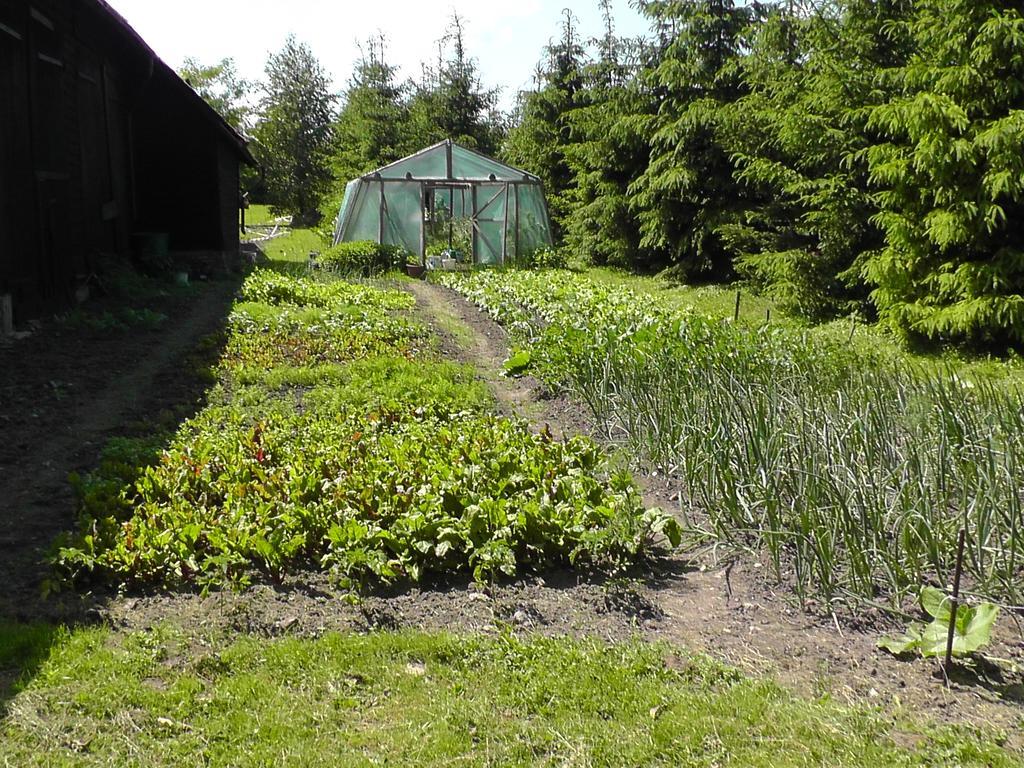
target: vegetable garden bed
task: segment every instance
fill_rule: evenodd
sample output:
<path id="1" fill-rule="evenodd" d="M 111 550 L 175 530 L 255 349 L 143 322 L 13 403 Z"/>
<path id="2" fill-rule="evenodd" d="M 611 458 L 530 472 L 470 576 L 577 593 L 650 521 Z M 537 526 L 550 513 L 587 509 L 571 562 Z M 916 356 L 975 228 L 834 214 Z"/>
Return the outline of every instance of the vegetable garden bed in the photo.
<path id="1" fill-rule="evenodd" d="M 668 474 L 680 488 L 695 534 L 767 552 L 778 576 L 791 580 L 801 595 L 855 601 L 883 596 L 896 603 L 925 584 L 950 582 L 959 527 L 968 529 L 967 572 L 973 594 L 1019 605 L 1024 581 L 1024 424 L 1021 393 L 1010 384 L 960 379 L 953 371 L 920 366 L 785 327 L 740 328 L 720 318 L 660 306 L 655 298 L 564 271 L 438 275 L 435 279 L 457 290 L 504 325 L 523 351 L 510 358 L 586 403 L 611 440 L 625 444 L 640 463 Z"/>
<path id="2" fill-rule="evenodd" d="M 679 524 L 664 512 L 645 509 L 630 476 L 609 471 L 603 451 L 584 437 L 561 441 L 533 433 L 524 422 L 493 415 L 490 396 L 469 369 L 438 360 L 426 328 L 399 314 L 414 304 L 410 294 L 317 276 L 294 277 L 263 269 L 247 279 L 230 320 L 229 338 L 208 407 L 181 427 L 165 449 L 153 456 L 151 443 L 119 442 L 98 472 L 78 482 L 82 510 L 78 531 L 60 544 L 53 558 L 64 581 L 98 578 L 120 584 L 205 587 L 248 583 L 257 577 L 275 581 L 308 568 L 326 568 L 348 586 L 468 573 L 481 580 L 566 564 L 618 569 L 647 556 L 656 541 L 679 542 Z"/>

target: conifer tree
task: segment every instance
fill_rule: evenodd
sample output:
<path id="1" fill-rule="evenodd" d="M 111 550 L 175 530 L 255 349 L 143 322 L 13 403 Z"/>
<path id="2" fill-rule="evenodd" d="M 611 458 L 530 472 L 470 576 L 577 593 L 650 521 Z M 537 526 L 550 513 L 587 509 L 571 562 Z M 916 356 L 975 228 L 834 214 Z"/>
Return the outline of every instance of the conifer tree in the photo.
<path id="1" fill-rule="evenodd" d="M 333 108 L 336 97 L 331 93 L 329 78 L 309 47 L 290 36 L 282 50 L 270 56 L 265 68 L 266 80 L 264 84 L 258 122 L 254 130 L 258 158 L 263 166 L 270 200 L 276 210 L 293 214 L 299 223 L 315 223 L 320 219 L 319 204 L 330 188 L 332 177 L 330 166 Z"/>
<path id="2" fill-rule="evenodd" d="M 385 37 L 381 35 L 368 40 L 361 50 L 361 54 L 343 98 L 343 105 L 334 128 L 336 150 L 333 157 L 334 175 L 341 183 L 399 159 L 406 155 L 407 143 L 404 135 L 408 114 L 405 98 L 405 86 L 397 82 L 397 68 L 388 63 Z"/>
<path id="3" fill-rule="evenodd" d="M 878 209 L 869 188 L 866 163 L 860 153 L 869 145 L 868 109 L 887 97 L 878 80 L 879 69 L 901 65 L 910 50 L 899 23 L 908 13 L 910 1 L 846 0 L 827 14 L 815 4 L 786 0 L 773 8 L 759 27 L 742 65 L 749 93 L 741 99 L 732 115 L 731 152 L 748 206 L 741 219 L 723 231 L 736 260 L 738 272 L 777 300 L 787 311 L 816 321 L 853 311 L 868 312 L 867 291 L 859 271 L 866 255 L 882 247 L 883 233 L 870 221 Z"/>
<path id="4" fill-rule="evenodd" d="M 583 68 L 583 90 L 576 95 L 577 106 L 567 117 L 573 141 L 565 147 L 566 160 L 574 178 L 568 197 L 572 206 L 564 221 L 566 244 L 580 259 L 594 264 L 641 268 L 647 261 L 640 247 L 639 227 L 629 208 L 628 186 L 647 165 L 650 148 L 641 127 L 655 109 L 654 101 L 635 74 L 651 61 L 654 49 L 643 40 L 624 40 L 615 34 L 610 1 L 601 0 L 600 5 L 605 22 L 602 39 L 590 42 L 598 48 L 598 57 Z"/>
<path id="5" fill-rule="evenodd" d="M 750 7 L 737 5 L 731 0 L 657 0 L 643 3 L 643 10 L 653 21 L 659 34 L 660 55 L 656 65 L 644 74 L 659 105 L 656 116 L 646 125 L 651 149 L 649 165 L 630 187 L 631 207 L 641 227 L 641 246 L 653 256 L 653 266 L 672 266 L 682 278 L 728 277 L 732 271 L 732 255 L 722 238 L 722 228 L 733 221 L 742 206 L 727 145 L 725 114 L 746 91 L 739 64 L 744 34 L 753 15 Z"/>
<path id="6" fill-rule="evenodd" d="M 409 107 L 411 142 L 421 147 L 449 138 L 487 154 L 496 153 L 504 133 L 504 125 L 497 108 L 498 90 L 483 88 L 477 62 L 468 54 L 465 43 L 465 21 L 454 11 L 445 36 L 438 44 L 438 59 L 435 67 L 424 65 L 422 81 L 416 85 Z"/>
<path id="7" fill-rule="evenodd" d="M 537 76 L 537 90 L 522 95 L 518 122 L 508 135 L 502 147 L 502 157 L 507 162 L 537 175 L 544 183 L 551 213 L 556 241 L 561 241 L 564 221 L 571 206 L 568 194 L 574 178 L 566 159 L 566 147 L 573 141 L 568 116 L 580 105 L 577 97 L 581 89 L 585 53 L 577 32 L 578 23 L 571 11 L 565 10 L 560 39 L 546 48 L 544 61 L 539 68 Z"/>
<path id="8" fill-rule="evenodd" d="M 872 180 L 879 186 L 880 213 L 874 218 L 886 234 L 886 245 L 864 266 L 864 275 L 874 287 L 872 296 L 884 323 L 905 334 L 939 340 L 1018 344 L 1024 340 L 1024 146 L 1024 23 L 1019 3 L 994 0 L 919 0 L 909 28 L 916 51 L 906 65 L 885 73 L 900 95 L 872 110 L 869 125 L 883 137 L 868 153 Z"/>

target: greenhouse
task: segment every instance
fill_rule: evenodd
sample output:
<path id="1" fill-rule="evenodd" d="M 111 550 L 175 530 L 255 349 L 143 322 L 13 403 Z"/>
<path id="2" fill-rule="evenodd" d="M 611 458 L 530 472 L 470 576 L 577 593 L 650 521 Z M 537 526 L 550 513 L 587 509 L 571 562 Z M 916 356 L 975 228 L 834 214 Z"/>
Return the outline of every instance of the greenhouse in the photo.
<path id="1" fill-rule="evenodd" d="M 400 247 L 418 257 L 421 264 L 457 263 L 500 265 L 515 262 L 552 243 L 550 220 L 542 183 L 537 177 L 447 140 L 348 183 L 336 226 L 334 243 L 371 240 Z"/>

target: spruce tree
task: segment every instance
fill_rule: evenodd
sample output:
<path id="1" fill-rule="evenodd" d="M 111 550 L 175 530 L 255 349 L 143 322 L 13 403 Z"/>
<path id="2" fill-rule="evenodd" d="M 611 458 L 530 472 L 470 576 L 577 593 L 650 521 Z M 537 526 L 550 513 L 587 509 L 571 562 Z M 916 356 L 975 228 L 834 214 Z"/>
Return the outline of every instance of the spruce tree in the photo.
<path id="1" fill-rule="evenodd" d="M 651 149 L 649 165 L 630 187 L 630 206 L 640 225 L 642 248 L 653 255 L 652 266 L 671 267 L 683 278 L 724 278 L 732 274 L 732 255 L 722 238 L 722 228 L 735 220 L 742 205 L 733 176 L 733 164 L 728 152 L 724 118 L 729 108 L 746 92 L 739 65 L 744 35 L 752 17 L 752 8 L 737 5 L 731 0 L 658 0 L 641 4 L 658 31 L 660 55 L 655 66 L 643 74 L 659 105 L 656 116 L 646 126 Z"/>
<path id="2" fill-rule="evenodd" d="M 864 266 L 864 275 L 875 288 L 872 295 L 884 323 L 902 333 L 937 340 L 996 344 L 1024 342 L 1024 144 L 1024 20 L 1019 2 L 986 0 L 919 0 L 909 28 L 916 51 L 907 64 L 885 73 L 899 95 L 871 111 L 870 125 L 882 138 L 867 152 L 881 210 L 875 218 L 886 234 L 886 245 Z"/>
<path id="3" fill-rule="evenodd" d="M 361 54 L 343 97 L 343 104 L 334 127 L 335 147 L 333 166 L 335 177 L 342 183 L 401 158 L 407 154 L 405 131 L 408 118 L 408 110 L 405 100 L 406 87 L 397 82 L 397 68 L 388 63 L 385 38 L 381 35 L 368 40 L 361 50 Z"/>
<path id="4" fill-rule="evenodd" d="M 868 313 L 867 290 L 859 269 L 867 255 L 882 247 L 883 234 L 871 221 L 878 208 L 868 184 L 867 165 L 861 153 L 870 143 L 867 121 L 870 108 L 887 98 L 878 76 L 881 69 L 901 65 L 910 50 L 899 23 L 909 10 L 910 0 L 877 3 L 873 0 L 845 0 L 826 13 L 815 4 L 786 0 L 772 8 L 753 39 L 752 49 L 743 59 L 744 77 L 749 90 L 732 114 L 730 149 L 748 205 L 742 217 L 722 232 L 736 256 L 737 272 L 777 300 L 786 310 L 811 320 L 822 320 L 853 311 Z"/>
<path id="5" fill-rule="evenodd" d="M 578 23 L 571 11 L 565 10 L 560 39 L 546 48 L 544 60 L 538 69 L 537 90 L 522 94 L 517 124 L 510 131 L 502 147 L 502 158 L 512 165 L 534 173 L 543 181 L 548 199 L 556 241 L 561 241 L 564 222 L 571 206 L 568 194 L 573 182 L 573 176 L 566 159 L 566 149 L 573 139 L 568 117 L 580 104 L 578 97 L 582 87 L 582 72 L 585 62 L 585 53 L 577 32 Z"/>
<path id="6" fill-rule="evenodd" d="M 409 129 L 411 142 L 421 147 L 449 138 L 487 154 L 495 154 L 504 135 L 504 122 L 497 108 L 498 90 L 484 88 L 480 77 L 478 64 L 468 53 L 465 43 L 465 24 L 459 14 L 454 11 L 445 36 L 438 43 L 438 58 L 435 66 L 424 65 L 422 79 L 414 88 L 409 107 L 410 114 Z"/>
<path id="7" fill-rule="evenodd" d="M 299 224 L 315 224 L 321 218 L 318 208 L 323 197 L 329 192 L 332 179 L 330 167 L 333 108 L 336 97 L 331 93 L 329 78 L 309 47 L 290 36 L 282 50 L 270 56 L 265 68 L 266 80 L 260 105 L 258 121 L 254 131 L 256 153 L 264 170 L 270 203 L 276 211 L 294 214 Z"/>
<path id="8" fill-rule="evenodd" d="M 630 210 L 628 187 L 647 165 L 650 148 L 643 128 L 657 106 L 636 75 L 652 58 L 653 48 L 643 40 L 624 40 L 615 34 L 610 4 L 604 0 L 600 4 L 605 20 L 605 34 L 596 43 L 598 57 L 583 68 L 582 87 L 576 98 L 578 106 L 566 117 L 573 140 L 563 150 L 574 181 L 567 197 L 571 207 L 564 220 L 566 243 L 579 259 L 599 265 L 643 268 L 648 259 L 641 249 L 639 226 Z"/>

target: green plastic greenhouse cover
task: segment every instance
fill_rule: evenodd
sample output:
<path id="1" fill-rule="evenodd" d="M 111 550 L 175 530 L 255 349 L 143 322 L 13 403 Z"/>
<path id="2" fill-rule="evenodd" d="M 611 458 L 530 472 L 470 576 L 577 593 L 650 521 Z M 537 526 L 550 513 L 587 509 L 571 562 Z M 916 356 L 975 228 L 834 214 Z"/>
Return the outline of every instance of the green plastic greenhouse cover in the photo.
<path id="1" fill-rule="evenodd" d="M 457 218 L 465 218 L 472 222 L 473 261 L 480 264 L 500 264 L 523 256 L 552 243 L 550 219 L 542 185 L 537 177 L 447 140 L 348 183 L 336 224 L 335 243 L 369 240 L 396 245 L 424 260 L 428 195 Z"/>

